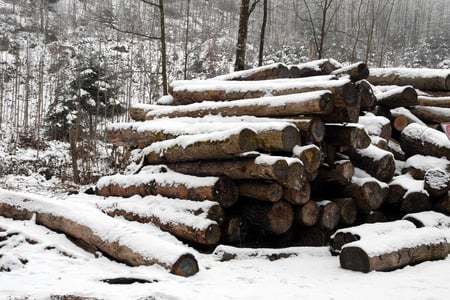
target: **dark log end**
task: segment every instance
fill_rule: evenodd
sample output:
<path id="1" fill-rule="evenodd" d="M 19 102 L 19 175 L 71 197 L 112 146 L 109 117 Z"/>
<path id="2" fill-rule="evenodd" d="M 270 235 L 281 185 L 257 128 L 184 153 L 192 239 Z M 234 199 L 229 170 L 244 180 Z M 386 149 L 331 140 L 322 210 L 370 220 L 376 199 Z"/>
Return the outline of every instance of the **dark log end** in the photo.
<path id="1" fill-rule="evenodd" d="M 223 224 L 223 223 L 225 219 L 225 212 L 220 205 L 213 205 L 209 210 L 207 216 L 208 219 L 215 221 L 220 225 Z"/>
<path id="2" fill-rule="evenodd" d="M 270 200 L 270 202 L 275 202 L 279 200 L 283 197 L 283 189 L 281 185 L 274 183 L 268 187 L 267 196 L 268 200 Z"/>
<path id="3" fill-rule="evenodd" d="M 415 89 L 411 87 L 407 87 L 403 90 L 402 94 L 402 98 L 407 99 L 407 101 L 405 104 L 405 106 L 409 106 L 418 105 L 418 97 L 417 93 Z"/>
<path id="4" fill-rule="evenodd" d="M 301 135 L 297 128 L 294 126 L 288 126 L 283 129 L 282 133 L 283 149 L 287 152 L 291 152 L 294 147 L 301 144 Z"/>
<path id="5" fill-rule="evenodd" d="M 197 273 L 199 270 L 198 264 L 194 256 L 190 254 L 184 254 L 175 262 L 170 271 L 173 274 L 181 276 L 188 277 L 193 275 Z"/>
<path id="6" fill-rule="evenodd" d="M 302 205 L 308 202 L 310 198 L 311 191 L 311 187 L 309 182 L 305 182 L 303 186 L 300 188 L 293 188 L 285 189 L 283 197 L 283 199 L 294 205 Z"/>
<path id="7" fill-rule="evenodd" d="M 215 183 L 214 188 L 215 199 L 214 200 L 218 202 L 222 207 L 227 208 L 232 206 L 237 202 L 238 198 L 238 189 L 236 184 L 230 179 L 226 177 L 220 177 L 220 179 Z"/>
<path id="8" fill-rule="evenodd" d="M 400 210 L 405 213 L 414 213 L 418 212 L 431 210 L 432 204 L 430 199 L 428 195 L 425 193 L 421 191 L 416 191 L 418 192 L 411 192 L 406 196 L 403 199 L 401 205 Z"/>
<path id="9" fill-rule="evenodd" d="M 244 152 L 253 151 L 257 149 L 259 145 L 259 141 L 256 134 L 253 130 L 248 129 L 244 129 L 240 132 L 239 139 L 239 143 L 240 149 Z"/>
<path id="10" fill-rule="evenodd" d="M 274 203 L 267 216 L 268 221 L 267 228 L 270 232 L 277 234 L 281 234 L 286 232 L 291 226 L 293 222 L 294 218 L 294 214 L 293 209 L 290 204 L 283 201 L 278 202 Z"/>
<path id="11" fill-rule="evenodd" d="M 349 82 L 343 86 L 342 95 L 344 99 L 346 107 L 347 106 L 353 106 L 357 104 L 359 95 L 358 93 L 358 89 L 354 83 L 353 82 Z"/>
<path id="12" fill-rule="evenodd" d="M 313 117 L 311 121 L 310 128 L 309 132 L 314 142 L 318 142 L 319 143 L 324 140 L 326 129 L 325 123 L 318 117 Z"/>
<path id="13" fill-rule="evenodd" d="M 356 74 L 351 74 L 351 80 L 353 81 L 357 81 L 368 78 L 369 74 L 369 70 L 368 66 L 364 63 L 359 63 L 357 67 L 357 71 Z"/>
<path id="14" fill-rule="evenodd" d="M 341 267 L 345 269 L 367 273 L 371 271 L 369 259 L 368 255 L 365 251 L 358 247 L 346 247 L 342 249 L 342 250 L 339 256 L 340 263 Z"/>
<path id="15" fill-rule="evenodd" d="M 221 231 L 219 226 L 216 224 L 212 224 L 206 229 L 205 234 L 205 244 L 208 245 L 216 245 L 219 243 L 221 235 Z"/>

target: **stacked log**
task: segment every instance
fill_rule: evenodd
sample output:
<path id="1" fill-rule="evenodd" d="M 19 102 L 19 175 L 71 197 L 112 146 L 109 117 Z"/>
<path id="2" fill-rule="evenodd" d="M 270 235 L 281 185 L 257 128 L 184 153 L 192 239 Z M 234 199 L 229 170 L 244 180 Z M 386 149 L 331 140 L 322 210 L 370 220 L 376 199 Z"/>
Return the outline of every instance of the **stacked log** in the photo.
<path id="1" fill-rule="evenodd" d="M 344 66 L 333 60 L 324 59 L 299 65 L 275 64 L 219 76 L 208 80 L 189 80 L 175 81 L 170 84 L 170 94 L 157 101 L 158 105 L 135 105 L 129 110 L 134 123 L 113 124 L 107 128 L 107 139 L 115 145 L 139 150 L 134 158 L 134 164 L 143 166 L 137 174 L 112 176 L 118 180 L 101 179 L 97 187 L 97 195 L 127 197 L 156 195 L 192 201 L 215 201 L 223 208 L 223 222 L 218 222 L 220 237 L 212 242 L 197 238 L 196 243 L 211 244 L 225 243 L 245 246 L 304 245 L 309 243 L 320 244 L 329 242 L 331 234 L 337 229 L 379 220 L 396 220 L 407 214 L 432 209 L 448 211 L 449 173 L 449 152 L 448 139 L 434 125 L 447 120 L 448 98 L 431 94 L 431 90 L 448 90 L 448 76 L 441 71 L 419 72 L 410 78 L 406 71 L 395 70 L 396 76 L 382 75 L 382 70 L 369 69 L 362 63 Z M 163 175 L 148 174 L 148 167 L 162 165 L 168 176 L 179 178 L 169 184 L 161 182 Z M 184 175 L 204 184 L 195 188 L 181 181 Z M 417 163 L 416 155 L 426 156 L 425 167 Z M 137 184 L 122 184 L 127 181 L 136 183 L 139 176 L 148 176 Z M 158 226 L 170 232 L 160 221 Z M 179 236 L 185 241 L 194 239 Z M 425 94 L 417 88 L 427 89 Z"/>

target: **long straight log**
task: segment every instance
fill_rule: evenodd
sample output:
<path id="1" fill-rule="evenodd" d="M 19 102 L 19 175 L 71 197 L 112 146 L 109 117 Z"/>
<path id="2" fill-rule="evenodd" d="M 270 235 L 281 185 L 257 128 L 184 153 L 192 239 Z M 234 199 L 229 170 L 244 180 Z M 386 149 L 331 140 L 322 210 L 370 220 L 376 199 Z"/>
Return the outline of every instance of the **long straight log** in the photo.
<path id="1" fill-rule="evenodd" d="M 418 118 L 409 110 L 403 107 L 401 107 L 394 109 L 390 110 L 391 114 L 391 123 L 393 127 L 394 128 L 398 131 L 400 132 L 408 125 L 412 123 L 416 123 L 422 125 L 426 125 L 423 121 Z"/>
<path id="2" fill-rule="evenodd" d="M 130 197 L 134 195 L 146 196 L 149 195 L 160 195 L 171 198 L 187 199 L 197 201 L 211 200 L 217 202 L 223 207 L 230 207 L 235 204 L 238 199 L 238 192 L 236 184 L 232 181 L 225 177 L 200 177 L 187 175 L 175 172 L 163 166 L 149 166 L 143 168 L 140 173 L 133 175 L 123 175 L 117 174 L 100 178 L 96 186 L 96 194 L 107 197 L 109 196 Z"/>
<path id="3" fill-rule="evenodd" d="M 450 122 L 450 108 L 429 106 L 422 106 L 416 105 L 418 106 L 411 107 L 410 110 L 412 113 L 424 122 L 429 123 L 441 123 Z"/>
<path id="4" fill-rule="evenodd" d="M 362 149 L 357 149 L 350 152 L 350 156 L 354 165 L 359 168 L 364 170 L 372 176 L 381 181 L 387 182 L 391 180 L 394 175 L 395 171 L 395 161 L 394 157 L 392 153 L 379 148 L 373 145 L 371 145 L 366 148 Z"/>
<path id="5" fill-rule="evenodd" d="M 450 141 L 445 134 L 441 132 L 434 129 L 417 124 L 409 124 L 401 133 L 400 141 L 402 148 L 405 152 L 407 156 L 411 156 L 415 154 L 432 155 L 438 157 L 444 157 L 450 160 Z"/>
<path id="6" fill-rule="evenodd" d="M 369 74 L 369 69 L 366 64 L 362 62 L 358 62 L 335 70 L 330 73 L 333 75 L 349 75 L 351 80 L 351 81 L 355 82 L 364 79 L 368 78 Z"/>
<path id="7" fill-rule="evenodd" d="M 167 162 L 190 161 L 201 159 L 226 159 L 245 152 L 256 150 L 258 146 L 258 140 L 257 135 L 253 130 L 245 129 L 232 130 L 207 134 L 188 136 L 181 136 L 174 139 L 154 143 L 142 150 L 146 164 L 159 164 Z"/>
<path id="8" fill-rule="evenodd" d="M 444 97 L 439 97 L 427 96 L 419 95 L 418 98 L 419 105 L 424 106 L 430 106 L 439 107 L 450 108 L 450 96 Z"/>
<path id="9" fill-rule="evenodd" d="M 162 108 L 148 112 L 146 115 L 147 120 L 166 117 L 202 117 L 208 115 L 237 116 L 251 115 L 258 117 L 270 117 L 291 116 L 307 114 L 326 114 L 333 110 L 334 105 L 331 95 L 328 91 L 318 91 L 312 92 L 279 96 L 238 100 L 223 102 L 208 102 L 198 103 Z"/>
<path id="10" fill-rule="evenodd" d="M 401 107 L 413 106 L 418 104 L 418 98 L 416 90 L 410 86 L 404 87 L 398 87 L 384 92 L 376 93 L 375 95 L 377 99 L 377 104 L 386 107 L 390 109 Z"/>
<path id="11" fill-rule="evenodd" d="M 319 222 L 320 210 L 318 205 L 317 202 L 310 200 L 303 205 L 295 208 L 295 217 L 296 223 L 300 225 L 309 227 L 314 226 Z"/>
<path id="12" fill-rule="evenodd" d="M 342 67 L 343 66 L 333 60 L 329 59 L 323 59 L 319 60 L 315 60 L 297 65 L 293 65 L 289 66 L 289 69 L 291 74 L 291 78 L 297 78 L 315 76 L 324 75 L 328 75 L 333 71 Z"/>
<path id="13" fill-rule="evenodd" d="M 415 89 L 428 90 L 446 91 L 450 90 L 450 71 L 438 69 L 418 68 L 370 68 L 370 75 L 369 73 L 368 81 L 375 85 L 412 85 Z"/>
<path id="14" fill-rule="evenodd" d="M 395 232 L 374 238 L 371 241 L 363 240 L 351 243 L 344 246 L 340 254 L 340 263 L 342 268 L 366 273 L 374 270 L 379 271 L 389 271 L 401 268 L 407 265 L 414 265 L 425 261 L 438 260 L 446 258 L 449 250 L 449 246 L 443 233 L 439 230 L 435 228 L 420 228 L 406 231 Z"/>
<path id="15" fill-rule="evenodd" d="M 158 237 L 162 233 L 150 227 L 145 230 L 141 227 L 139 232 L 134 226 L 112 218 L 89 206 L 73 202 L 51 200 L 38 196 L 27 194 L 11 192 L 4 190 L 0 190 L 0 216 L 22 220 L 30 220 L 35 213 L 36 223 L 56 231 L 64 233 L 100 251 L 117 260 L 133 266 L 158 264 L 176 275 L 185 276 L 191 276 L 198 272 L 198 264 L 193 255 L 187 252 L 185 248 L 167 241 Z"/>
<path id="16" fill-rule="evenodd" d="M 143 121 L 145 120 L 145 116 L 149 111 L 160 108 L 162 106 L 157 105 L 138 103 L 132 104 L 128 111 L 131 118 L 132 119 L 136 121 Z"/>
<path id="17" fill-rule="evenodd" d="M 432 156 L 425 155 L 421 155 L 417 154 L 408 158 L 402 168 L 402 174 L 408 173 L 415 179 L 423 180 L 427 172 L 432 169 L 439 168 L 443 170 L 448 173 L 450 173 L 450 161 L 444 158 L 439 158 Z"/>
<path id="18" fill-rule="evenodd" d="M 357 226 L 350 227 L 337 230 L 331 237 L 330 244 L 330 249 L 333 254 L 339 254 L 341 250 L 344 245 L 355 241 L 368 239 L 369 241 L 374 237 L 381 236 L 397 231 L 402 232 L 402 231 L 415 229 L 416 227 L 412 222 L 405 220 L 397 220 L 399 221 L 385 222 L 380 222 L 369 224 L 368 223 Z"/>
<path id="19" fill-rule="evenodd" d="M 281 184 L 285 187 L 292 188 L 301 188 L 306 180 L 307 175 L 300 160 L 292 158 L 281 157 L 277 156 L 260 155 L 255 158 L 237 158 L 233 160 L 223 160 L 219 161 L 215 160 L 203 161 L 184 162 L 167 164 L 169 168 L 181 173 L 202 176 L 226 176 L 232 179 L 256 179 L 273 180 Z"/>
<path id="20" fill-rule="evenodd" d="M 239 180 L 241 181 L 236 181 L 239 195 L 262 201 L 271 202 L 275 202 L 280 200 L 283 196 L 283 188 L 281 185 L 274 182 L 267 181 L 249 180 Z"/>
<path id="21" fill-rule="evenodd" d="M 266 97 L 268 95 L 278 96 L 325 90 L 331 91 L 333 100 L 337 102 L 348 103 L 355 103 L 357 94 L 355 85 L 350 80 L 345 78 L 332 80 L 332 75 L 324 78 L 278 80 L 262 81 L 226 81 L 208 80 L 176 81 L 172 82 L 170 86 L 175 105 L 184 105 L 207 101 L 231 101 L 236 100 Z"/>
<path id="22" fill-rule="evenodd" d="M 331 145 L 340 146 L 346 146 L 351 147 L 357 149 L 365 148 L 369 146 L 371 142 L 370 138 L 364 129 L 362 125 L 354 124 L 333 124 L 327 123 L 326 128 L 327 134 L 325 138 L 325 142 Z"/>
<path id="23" fill-rule="evenodd" d="M 130 221 L 136 221 L 142 223 L 151 223 L 165 231 L 185 240 L 207 245 L 216 245 L 220 239 L 220 229 L 217 222 L 207 219 L 206 214 L 200 215 L 196 215 L 191 211 L 184 209 L 182 202 L 190 202 L 186 200 L 174 199 L 170 199 L 157 196 L 152 196 L 141 199 L 131 199 L 115 201 L 110 201 L 100 204 L 100 209 L 111 217 L 121 216 Z"/>
<path id="24" fill-rule="evenodd" d="M 289 70 L 287 66 L 281 63 L 275 63 L 273 64 L 267 65 L 246 70 L 238 71 L 227 74 L 214 77 L 213 80 L 235 81 L 238 80 L 247 81 L 264 80 L 284 78 L 289 78 L 290 76 Z"/>

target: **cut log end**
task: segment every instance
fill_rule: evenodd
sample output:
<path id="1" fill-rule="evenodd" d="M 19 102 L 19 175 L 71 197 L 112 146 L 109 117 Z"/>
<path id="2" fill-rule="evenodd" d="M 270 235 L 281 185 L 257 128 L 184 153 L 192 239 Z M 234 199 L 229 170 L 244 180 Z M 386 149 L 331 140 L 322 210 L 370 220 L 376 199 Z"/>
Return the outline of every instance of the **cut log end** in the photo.
<path id="1" fill-rule="evenodd" d="M 172 274 L 187 277 L 191 276 L 197 273 L 199 270 L 198 264 L 196 260 L 193 255 L 189 254 L 184 254 L 186 255 L 183 255 L 175 262 L 170 271 Z"/>
<path id="2" fill-rule="evenodd" d="M 365 251 L 358 247 L 345 247 L 341 252 L 339 256 L 340 263 L 341 267 L 345 269 L 367 273 L 371 271 L 368 254 Z"/>
<path id="3" fill-rule="evenodd" d="M 237 186 L 232 180 L 227 178 L 228 177 L 220 177 L 220 181 L 219 179 L 214 186 L 215 201 L 217 201 L 222 207 L 227 208 L 232 206 L 237 202 L 238 198 L 238 190 Z"/>

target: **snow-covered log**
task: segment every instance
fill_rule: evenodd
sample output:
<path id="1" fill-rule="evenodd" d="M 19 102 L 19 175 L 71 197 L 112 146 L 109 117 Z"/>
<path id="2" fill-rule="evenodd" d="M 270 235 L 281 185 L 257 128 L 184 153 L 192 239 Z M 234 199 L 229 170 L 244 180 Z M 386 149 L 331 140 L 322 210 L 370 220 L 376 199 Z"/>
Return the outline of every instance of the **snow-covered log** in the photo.
<path id="1" fill-rule="evenodd" d="M 418 99 L 419 105 L 424 106 L 428 106 L 441 107 L 450 108 L 450 96 L 447 96 L 437 97 L 420 95 L 419 94 Z"/>
<path id="2" fill-rule="evenodd" d="M 351 147 L 357 149 L 365 148 L 369 146 L 371 142 L 370 138 L 362 125 L 351 123 L 353 124 L 348 124 L 326 123 L 326 131 L 325 142 L 331 145 L 342 146 L 346 146 Z"/>
<path id="3" fill-rule="evenodd" d="M 315 143 L 320 143 L 324 139 L 325 135 L 326 127 L 325 129 L 325 124 L 321 118 L 316 116 L 310 117 L 304 117 L 285 120 L 295 124 L 301 133 L 302 138 L 303 142 L 308 143 L 310 142 Z"/>
<path id="4" fill-rule="evenodd" d="M 352 64 L 335 70 L 330 73 L 333 75 L 349 75 L 351 81 L 355 82 L 364 79 L 368 78 L 369 74 L 369 69 L 365 63 L 361 62 L 357 62 L 357 63 Z"/>
<path id="5" fill-rule="evenodd" d="M 393 154 L 390 152 L 379 148 L 373 145 L 369 145 L 367 148 L 361 149 L 357 149 L 350 152 L 350 157 L 353 165 L 365 171 L 371 175 L 379 180 L 386 182 L 390 181 L 394 175 L 395 171 L 395 160 Z"/>
<path id="6" fill-rule="evenodd" d="M 389 194 L 386 202 L 389 204 L 399 208 L 401 212 L 406 213 L 410 213 L 424 211 L 431 209 L 431 201 L 428 192 L 424 188 L 424 184 L 423 180 L 416 180 L 412 178 L 408 173 L 404 175 L 396 176 L 389 184 Z"/>
<path id="7" fill-rule="evenodd" d="M 368 79 L 368 81 L 375 85 L 411 85 L 416 89 L 436 91 L 437 90 L 446 91 L 450 90 L 450 71 L 443 69 L 413 68 L 370 68 L 370 73 Z"/>
<path id="8" fill-rule="evenodd" d="M 30 220 L 35 213 L 36 223 L 65 234 L 107 254 L 108 256 L 132 266 L 147 265 L 160 265 L 174 274 L 184 276 L 190 276 L 198 272 L 198 265 L 194 256 L 182 247 L 166 240 L 161 236 L 161 232 L 155 228 L 150 227 L 145 231 L 140 227 L 138 228 L 119 220 L 112 218 L 89 206 L 78 203 L 58 200 L 54 200 L 29 194 L 12 192 L 0 189 L 0 214 L 5 217 L 23 220 Z"/>
<path id="9" fill-rule="evenodd" d="M 302 146 L 298 146 L 294 147 L 293 152 L 293 157 L 300 159 L 303 163 L 306 172 L 307 172 L 309 181 L 316 178 L 320 165 L 322 161 L 322 154 L 319 147 L 315 145 L 311 144 L 311 145 Z"/>
<path id="10" fill-rule="evenodd" d="M 252 180 L 240 180 L 236 181 L 238 189 L 239 196 L 247 197 L 258 200 L 269 202 L 275 202 L 280 200 L 283 196 L 283 187 L 279 184 L 275 182 L 268 181 Z"/>
<path id="11" fill-rule="evenodd" d="M 207 101 L 207 102 L 228 101 L 266 97 L 267 95 L 279 96 L 309 92 L 327 90 L 332 93 L 332 99 L 340 103 L 354 103 L 357 97 L 356 86 L 347 78 L 337 79 L 331 75 L 317 78 L 277 80 L 263 81 L 228 81 L 206 80 L 174 81 L 170 86 L 175 105 L 184 105 Z"/>
<path id="12" fill-rule="evenodd" d="M 394 128 L 398 131 L 401 132 L 405 127 L 411 123 L 416 123 L 422 125 L 426 125 L 423 121 L 418 118 L 408 109 L 403 107 L 399 107 L 399 108 L 392 109 L 390 110 L 391 116 L 391 123 L 393 127 Z"/>
<path id="13" fill-rule="evenodd" d="M 258 249 L 250 248 L 240 248 L 222 245 L 218 245 L 213 252 L 213 254 L 218 260 L 223 262 L 235 259 L 258 259 L 263 258 L 272 261 L 299 255 L 303 249 L 299 248 L 292 247 L 285 249 L 272 249 L 262 248 Z"/>
<path id="14" fill-rule="evenodd" d="M 106 201 L 103 203 L 97 204 L 102 211 L 112 217 L 120 216 L 130 221 L 136 221 L 142 223 L 151 223 L 165 231 L 169 232 L 175 236 L 182 239 L 202 244 L 211 245 L 216 245 L 220 239 L 220 229 L 218 223 L 207 218 L 207 214 L 203 214 L 195 215 L 195 209 L 186 209 L 190 201 L 178 199 L 170 199 L 159 196 L 150 196 L 140 199 L 130 199 L 115 201 Z"/>
<path id="15" fill-rule="evenodd" d="M 350 160 L 339 160 L 330 165 L 326 164 L 322 164 L 319 169 L 317 178 L 322 181 L 329 182 L 337 182 L 343 185 L 346 185 L 350 183 L 354 174 L 354 166 Z"/>
<path id="16" fill-rule="evenodd" d="M 416 105 L 418 104 L 418 98 L 416 90 L 410 86 L 406 86 L 404 87 L 398 87 L 391 89 L 387 91 L 375 93 L 377 100 L 377 104 L 390 109 L 401 107 L 406 107 Z"/>
<path id="17" fill-rule="evenodd" d="M 289 68 L 291 74 L 291 78 L 298 78 L 323 75 L 328 75 L 333 71 L 342 67 L 343 66 L 334 60 L 330 59 L 322 59 L 320 60 L 316 60 L 296 65 L 290 65 Z"/>
<path id="18" fill-rule="evenodd" d="M 183 162 L 167 164 L 169 168 L 181 173 L 202 176 L 227 176 L 232 179 L 256 179 L 273 180 L 289 188 L 301 188 L 306 180 L 307 176 L 302 163 L 299 159 L 277 156 L 272 156 L 261 154 L 255 158 L 248 157 L 236 158 L 232 160 L 215 160 L 201 161 Z"/>
<path id="19" fill-rule="evenodd" d="M 424 126 L 418 124 L 412 123 L 402 130 L 400 140 L 401 145 L 407 156 L 411 156 L 416 154 L 429 155 L 440 157 L 444 157 L 450 160 L 450 139 L 447 138 L 446 134 L 437 130 Z"/>
<path id="20" fill-rule="evenodd" d="M 425 211 L 423 212 L 413 213 L 405 215 L 403 219 L 411 222 L 415 224 L 415 226 L 419 228 L 424 227 L 433 227 L 443 229 L 450 229 L 450 216 L 438 212 L 430 211 Z"/>
<path id="21" fill-rule="evenodd" d="M 434 168 L 429 170 L 425 173 L 424 180 L 424 188 L 428 193 L 432 199 L 438 199 L 444 197 L 449 192 L 450 188 L 450 173 L 440 168 Z"/>
<path id="22" fill-rule="evenodd" d="M 445 194 L 442 198 L 434 200 L 432 204 L 433 208 L 433 210 L 443 213 L 447 215 L 450 215 L 450 192 L 448 192 L 446 196 Z"/>
<path id="23" fill-rule="evenodd" d="M 287 78 L 291 76 L 288 67 L 281 63 L 272 63 L 274 64 L 267 65 L 246 70 L 238 71 L 227 74 L 214 77 L 212 80 L 237 81 L 236 80 L 248 81 L 265 80 Z"/>
<path id="24" fill-rule="evenodd" d="M 388 140 L 387 145 L 388 149 L 387 150 L 391 152 L 396 160 L 405 161 L 406 159 L 405 153 L 401 147 L 400 143 L 396 140 L 392 138 Z"/>
<path id="25" fill-rule="evenodd" d="M 160 105 L 149 104 L 139 103 L 135 103 L 133 104 L 132 104 L 128 111 L 131 118 L 132 119 L 136 121 L 143 121 L 145 120 L 145 116 L 149 111 L 160 108 L 162 106 Z"/>
<path id="26" fill-rule="evenodd" d="M 439 123 L 450 122 L 450 106 L 449 108 L 443 107 L 425 106 L 421 106 L 417 105 L 418 106 L 411 107 L 410 110 L 413 114 L 426 123 Z"/>
<path id="27" fill-rule="evenodd" d="M 138 174 L 130 175 L 124 175 L 118 174 L 110 176 L 104 176 L 96 183 L 96 194 L 105 197 L 111 196 L 130 197 L 134 195 L 146 196 L 149 195 L 160 195 L 171 198 L 187 199 L 197 201 L 211 200 L 217 202 L 223 207 L 229 207 L 235 204 L 238 198 L 237 184 L 225 177 L 200 177 L 182 174 L 173 171 L 164 166 L 146 166 Z"/>
<path id="28" fill-rule="evenodd" d="M 392 130 L 390 120 L 384 117 L 380 116 L 370 115 L 371 114 L 368 115 L 359 117 L 358 123 L 364 125 L 364 127 L 367 132 L 370 136 L 378 136 L 387 140 L 391 139 Z"/>
<path id="29" fill-rule="evenodd" d="M 213 102 L 209 101 L 198 103 L 160 108 L 156 110 L 149 111 L 146 115 L 147 120 L 166 117 L 202 117 L 208 115 L 237 116 L 242 116 L 249 115 L 259 117 L 269 117 L 292 116 L 307 114 L 326 114 L 332 111 L 334 107 L 334 102 L 329 91 L 323 90 L 319 91 L 281 96 L 275 96 L 220 102 Z"/>
<path id="30" fill-rule="evenodd" d="M 439 168 L 450 174 L 450 161 L 445 158 L 438 158 L 433 156 L 423 155 L 418 154 L 408 158 L 403 166 L 401 171 L 403 174 L 408 173 L 415 179 L 424 179 L 426 172 L 432 169 Z"/>
<path id="31" fill-rule="evenodd" d="M 344 245 L 352 242 L 366 239 L 370 240 L 374 237 L 378 236 L 382 236 L 392 232 L 398 231 L 402 231 L 414 229 L 417 227 L 411 222 L 406 220 L 399 220 L 397 221 L 385 222 L 381 222 L 370 224 L 364 224 L 357 226 L 339 229 L 331 236 L 330 245 L 330 249 L 333 254 L 339 254 L 341 250 Z"/>
<path id="32" fill-rule="evenodd" d="M 361 99 L 360 104 L 361 109 L 363 110 L 372 111 L 376 105 L 377 103 L 377 99 L 374 92 L 371 84 L 366 80 L 363 80 L 356 82 L 356 84 Z"/>
<path id="33" fill-rule="evenodd" d="M 438 260 L 446 258 L 449 250 L 449 245 L 443 233 L 439 229 L 425 227 L 425 228 L 397 231 L 370 239 L 365 239 L 347 244 L 343 247 L 339 256 L 341 267 L 347 269 L 366 273 L 374 270 L 379 271 L 389 271 L 401 268 L 407 265 L 414 265 L 425 261 Z"/>
<path id="34" fill-rule="evenodd" d="M 295 219 L 296 223 L 300 225 L 309 227 L 314 226 L 319 222 L 320 210 L 318 205 L 317 202 L 310 200 L 303 205 L 295 208 Z"/>

